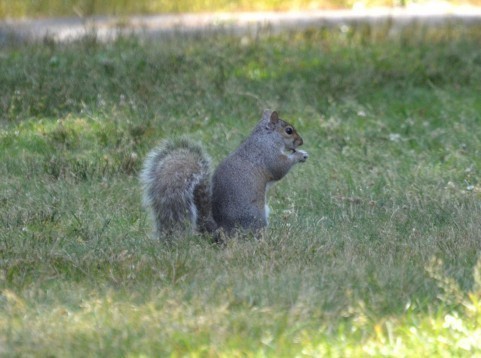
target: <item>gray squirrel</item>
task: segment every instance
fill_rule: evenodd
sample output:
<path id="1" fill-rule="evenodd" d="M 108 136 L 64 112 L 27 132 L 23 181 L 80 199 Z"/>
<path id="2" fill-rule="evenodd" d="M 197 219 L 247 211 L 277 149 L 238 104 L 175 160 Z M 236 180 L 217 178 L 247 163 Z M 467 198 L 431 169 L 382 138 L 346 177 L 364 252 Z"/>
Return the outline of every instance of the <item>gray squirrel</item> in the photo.
<path id="1" fill-rule="evenodd" d="M 177 231 L 187 230 L 211 233 L 224 231 L 227 235 L 238 229 L 242 231 L 256 232 L 268 224 L 268 208 L 266 204 L 266 194 L 271 185 L 286 175 L 292 166 L 300 162 L 305 162 L 308 157 L 307 152 L 296 149 L 304 142 L 293 126 L 281 119 L 276 111 L 265 110 L 261 119 L 248 138 L 219 164 L 211 179 L 211 161 L 201 145 L 185 137 L 165 140 L 148 154 L 139 178 L 144 191 L 143 200 L 144 204 L 151 212 L 155 226 L 156 236 L 163 237 Z"/>

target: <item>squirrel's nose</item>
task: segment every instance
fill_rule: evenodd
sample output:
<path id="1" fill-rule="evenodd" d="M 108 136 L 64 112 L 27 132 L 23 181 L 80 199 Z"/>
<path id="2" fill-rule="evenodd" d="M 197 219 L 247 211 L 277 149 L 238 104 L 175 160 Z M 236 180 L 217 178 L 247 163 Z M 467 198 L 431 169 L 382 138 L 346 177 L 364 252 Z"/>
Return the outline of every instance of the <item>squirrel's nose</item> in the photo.
<path id="1" fill-rule="evenodd" d="M 303 143 L 303 141 L 302 137 L 299 136 L 299 137 L 296 142 L 297 142 L 297 146 L 301 146 Z"/>

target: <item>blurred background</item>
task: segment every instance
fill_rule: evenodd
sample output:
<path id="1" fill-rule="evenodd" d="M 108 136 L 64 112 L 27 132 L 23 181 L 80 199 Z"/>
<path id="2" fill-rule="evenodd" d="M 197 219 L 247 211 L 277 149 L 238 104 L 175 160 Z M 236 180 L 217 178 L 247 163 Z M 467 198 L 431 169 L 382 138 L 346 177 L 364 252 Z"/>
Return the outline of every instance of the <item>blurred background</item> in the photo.
<path id="1" fill-rule="evenodd" d="M 285 11 L 331 9 L 358 9 L 378 7 L 408 7 L 413 6 L 434 7 L 481 6 L 481 0 L 458 0 L 452 1 L 414 0 L 262 0 L 258 1 L 242 0 L 117 0 L 0 0 L 0 19 L 23 18 L 32 18 L 70 16 L 113 15 L 121 15 L 196 12 L 228 12 L 251 11 Z"/>

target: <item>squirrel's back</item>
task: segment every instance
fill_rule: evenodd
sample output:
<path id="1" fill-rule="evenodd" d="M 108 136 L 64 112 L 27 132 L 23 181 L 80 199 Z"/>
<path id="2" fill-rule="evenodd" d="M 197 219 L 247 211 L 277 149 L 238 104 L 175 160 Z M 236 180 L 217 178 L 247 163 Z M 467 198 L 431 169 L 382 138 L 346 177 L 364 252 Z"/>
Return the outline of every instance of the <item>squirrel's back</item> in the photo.
<path id="1" fill-rule="evenodd" d="M 143 189 L 144 195 L 143 199 L 144 205 L 150 209 L 155 225 L 156 234 L 159 236 L 177 231 L 182 231 L 188 228 L 201 231 L 211 231 L 213 223 L 211 219 L 210 159 L 200 145 L 184 137 L 180 138 L 165 140 L 148 154 L 141 172 L 140 179 Z"/>

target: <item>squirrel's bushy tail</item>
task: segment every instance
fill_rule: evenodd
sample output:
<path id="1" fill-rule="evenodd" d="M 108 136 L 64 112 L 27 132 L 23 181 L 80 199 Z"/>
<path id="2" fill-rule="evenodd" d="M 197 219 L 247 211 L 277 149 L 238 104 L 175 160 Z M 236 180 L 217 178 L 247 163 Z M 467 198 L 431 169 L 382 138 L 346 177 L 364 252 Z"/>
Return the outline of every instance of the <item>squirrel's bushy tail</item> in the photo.
<path id="1" fill-rule="evenodd" d="M 214 231 L 215 225 L 211 217 L 211 188 L 210 177 L 211 173 L 210 158 L 204 151 L 201 145 L 181 136 L 181 138 L 165 140 L 148 154 L 141 172 L 140 179 L 143 189 L 143 203 L 151 212 L 155 225 L 156 235 L 160 236 L 187 229 L 202 231 Z"/>

